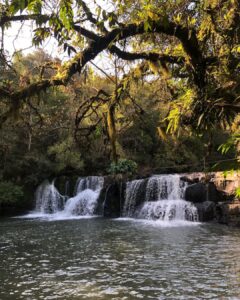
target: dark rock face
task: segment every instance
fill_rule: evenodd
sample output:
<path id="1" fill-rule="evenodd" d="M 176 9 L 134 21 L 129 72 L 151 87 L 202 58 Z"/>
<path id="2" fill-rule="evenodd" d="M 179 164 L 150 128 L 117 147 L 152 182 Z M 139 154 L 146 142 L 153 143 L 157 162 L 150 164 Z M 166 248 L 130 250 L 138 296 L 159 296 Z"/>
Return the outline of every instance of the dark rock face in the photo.
<path id="1" fill-rule="evenodd" d="M 186 201 L 189 201 L 193 203 L 201 203 L 209 200 L 215 203 L 220 201 L 222 200 L 222 196 L 220 192 L 218 191 L 213 183 L 209 183 L 207 184 L 199 182 L 200 183 L 195 183 L 187 187 L 185 193 L 185 197 Z"/>
<path id="2" fill-rule="evenodd" d="M 205 201 L 203 202 L 199 203 L 194 203 L 198 210 L 199 220 L 201 222 L 207 222 L 211 221 L 216 220 L 216 204 L 212 201 Z"/>
<path id="3" fill-rule="evenodd" d="M 119 182 L 116 181 L 103 189 L 103 191 L 102 195 L 99 195 L 102 197 L 99 202 L 102 202 L 103 214 L 104 217 L 116 218 L 121 216 L 121 212 L 124 204 L 124 199 L 125 183 Z"/>
<path id="4" fill-rule="evenodd" d="M 59 192 L 63 195 L 68 195 L 69 197 L 73 197 L 75 193 L 75 187 L 78 177 L 76 176 L 59 176 L 61 177 L 57 177 L 55 181 L 55 185 Z"/>
<path id="5" fill-rule="evenodd" d="M 223 224 L 228 224 L 229 219 L 229 215 L 228 208 L 226 203 L 218 203 L 216 207 L 216 218 L 218 223 Z"/>
<path id="6" fill-rule="evenodd" d="M 206 201 L 206 186 L 202 183 L 194 183 L 196 184 L 189 185 L 186 189 L 185 193 L 185 197 L 186 201 L 192 202 L 195 203 L 200 203 Z"/>
<path id="7" fill-rule="evenodd" d="M 237 227 L 240 227 L 240 201 L 236 200 L 228 203 L 226 202 L 218 203 L 216 209 L 216 216 L 217 220 L 219 223 Z"/>
<path id="8" fill-rule="evenodd" d="M 200 183 L 195 183 L 191 185 L 190 185 L 186 188 L 185 197 L 186 200 L 193 203 L 197 207 L 199 216 L 199 221 L 202 222 L 206 222 L 216 220 L 218 220 L 217 214 L 218 212 L 217 207 L 217 203 L 223 200 L 223 194 L 217 190 L 214 184 L 215 183 L 206 183 L 198 182 Z"/>

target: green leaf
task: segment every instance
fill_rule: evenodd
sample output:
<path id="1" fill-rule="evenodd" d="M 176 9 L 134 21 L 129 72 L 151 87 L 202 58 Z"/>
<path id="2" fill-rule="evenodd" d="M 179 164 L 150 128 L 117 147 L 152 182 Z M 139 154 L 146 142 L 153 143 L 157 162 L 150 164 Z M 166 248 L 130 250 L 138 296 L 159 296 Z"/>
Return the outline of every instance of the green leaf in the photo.
<path id="1" fill-rule="evenodd" d="M 151 26 L 149 21 L 148 20 L 144 22 L 144 31 L 147 32 L 151 30 Z"/>
<path id="2" fill-rule="evenodd" d="M 72 1 L 62 0 L 60 4 L 60 6 L 59 17 L 64 27 L 69 31 L 73 28 L 73 14 L 72 5 Z"/>
<path id="3" fill-rule="evenodd" d="M 236 191 L 235 195 L 236 193 L 236 197 L 240 198 L 240 188 L 239 186 L 236 190 Z"/>

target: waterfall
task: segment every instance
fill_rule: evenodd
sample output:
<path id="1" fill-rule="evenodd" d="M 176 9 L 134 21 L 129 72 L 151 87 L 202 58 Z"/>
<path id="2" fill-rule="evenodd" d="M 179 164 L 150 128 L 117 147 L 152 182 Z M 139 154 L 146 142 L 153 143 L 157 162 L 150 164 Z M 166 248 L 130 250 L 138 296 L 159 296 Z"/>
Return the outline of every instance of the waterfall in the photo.
<path id="1" fill-rule="evenodd" d="M 168 199 L 176 200 L 179 199 L 183 199 L 186 186 L 186 183 L 180 180 L 180 176 L 175 174 L 170 174 L 172 175 L 155 175 L 149 178 L 146 189 L 146 201 L 154 201 Z"/>
<path id="2" fill-rule="evenodd" d="M 104 182 L 104 178 L 99 176 L 87 176 L 89 177 L 78 178 L 75 188 L 75 195 L 76 195 L 81 192 L 87 189 L 89 189 L 95 191 L 101 190 L 103 187 Z"/>
<path id="3" fill-rule="evenodd" d="M 94 215 L 95 211 L 96 211 L 98 198 L 102 188 L 103 188 L 104 182 L 104 178 L 99 176 L 89 176 L 87 177 L 78 179 L 76 184 L 75 191 L 76 196 L 73 197 L 68 199 L 65 206 L 64 211 L 66 214 L 71 215 L 76 215 L 89 216 Z"/>
<path id="4" fill-rule="evenodd" d="M 94 215 L 96 207 L 97 207 L 97 202 L 99 195 L 99 191 L 94 191 L 90 189 L 85 189 L 74 197 L 68 199 L 65 206 L 64 210 L 64 214 L 65 213 L 70 216 L 73 215 L 90 216 Z"/>
<path id="5" fill-rule="evenodd" d="M 134 217 L 141 219 L 146 219 L 168 221 L 179 220 L 198 221 L 198 215 L 197 208 L 191 203 L 184 200 L 184 195 L 187 184 L 181 180 L 179 175 L 154 175 L 148 179 L 145 190 L 145 198 L 141 205 L 136 205 L 138 195 L 143 192 L 141 190 L 143 186 L 143 180 L 135 180 L 127 183 L 126 194 L 126 198 L 123 211 L 123 216 Z"/>
<path id="6" fill-rule="evenodd" d="M 36 206 L 36 210 L 37 212 L 46 213 L 55 213 L 63 209 L 65 203 L 66 197 L 60 194 L 54 185 L 54 181 L 50 184 L 48 180 L 45 180 L 37 189 L 35 195 Z"/>
<path id="7" fill-rule="evenodd" d="M 118 199 L 118 188 L 115 196 L 115 192 L 109 196 L 109 189 L 113 185 L 109 185 L 105 192 L 105 197 L 100 199 L 100 194 L 104 185 L 104 178 L 96 176 L 80 177 L 76 183 L 74 196 L 70 198 L 59 193 L 53 182 L 44 181 L 36 190 L 36 213 L 51 215 L 52 219 L 71 218 L 80 216 L 93 216 L 100 212 L 99 207 L 105 208 L 108 197 L 108 216 L 120 215 L 124 217 L 140 219 L 168 221 L 198 221 L 198 212 L 196 207 L 190 202 L 185 201 L 184 197 L 187 184 L 181 180 L 180 175 L 155 175 L 149 178 L 130 181 L 126 183 L 125 200 L 121 210 L 121 203 L 118 209 L 116 202 Z M 65 187 L 66 193 L 69 189 L 69 183 Z"/>
<path id="8" fill-rule="evenodd" d="M 95 213 L 100 192 L 103 186 L 104 182 L 103 177 L 94 176 L 90 176 L 85 178 L 78 178 L 75 189 L 76 191 L 74 197 L 69 198 L 60 194 L 52 181 L 51 185 L 48 181 L 44 181 L 38 188 L 37 187 L 35 201 L 36 199 L 36 205 L 35 212 L 38 212 L 48 214 L 56 214 L 60 217 L 83 216 L 91 216 Z"/>
<path id="9" fill-rule="evenodd" d="M 162 200 L 147 202 L 146 201 L 138 214 L 138 218 L 143 219 L 157 220 L 168 221 L 177 220 L 198 221 L 198 215 L 197 208 L 191 203 L 181 199 L 176 199 L 174 200 Z"/>
<path id="10" fill-rule="evenodd" d="M 141 196 L 141 194 L 145 192 L 144 187 L 145 180 L 143 179 L 139 179 L 141 180 L 136 180 L 128 182 L 127 181 L 126 187 L 125 200 L 122 215 L 124 217 L 129 217 L 133 216 L 136 205 L 138 200 L 140 200 Z"/>

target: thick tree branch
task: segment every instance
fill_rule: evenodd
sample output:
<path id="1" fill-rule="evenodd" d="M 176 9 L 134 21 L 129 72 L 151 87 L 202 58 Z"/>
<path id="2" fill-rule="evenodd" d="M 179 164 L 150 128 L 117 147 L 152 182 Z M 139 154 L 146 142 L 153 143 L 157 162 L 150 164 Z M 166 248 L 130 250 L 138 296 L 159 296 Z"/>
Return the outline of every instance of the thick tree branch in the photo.
<path id="1" fill-rule="evenodd" d="M 3 15 L 0 19 L 0 27 L 4 26 L 5 24 L 9 22 L 22 21 L 27 21 L 31 20 L 40 21 L 43 23 L 48 21 L 50 18 L 50 16 L 49 15 L 35 14 L 30 14 L 28 15 L 21 15 L 11 16 Z"/>
<path id="2" fill-rule="evenodd" d="M 143 21 L 139 24 L 130 24 L 124 27 L 116 29 L 108 34 L 112 36 L 115 35 L 115 39 L 120 40 L 133 36 L 140 34 L 149 33 L 163 33 L 172 36 L 176 36 L 181 42 L 185 51 L 190 58 L 192 63 L 194 67 L 198 67 L 203 61 L 203 58 L 195 31 L 193 30 L 190 32 L 188 28 L 174 23 L 165 19 L 160 19 L 156 21 L 155 20 L 151 22 L 151 29 L 149 29 L 147 33 Z"/>
<path id="3" fill-rule="evenodd" d="M 12 100 L 23 99 L 27 98 L 39 93 L 39 92 L 43 91 L 52 86 L 62 85 L 65 83 L 61 80 L 56 79 L 54 80 L 50 80 L 46 79 L 41 81 L 33 83 L 21 89 L 20 90 L 10 94 L 8 94 L 8 97 L 12 99 Z"/>
<path id="4" fill-rule="evenodd" d="M 78 4 L 82 7 L 85 13 L 88 20 L 92 23 L 96 25 L 98 21 L 97 20 L 93 15 L 89 8 L 84 1 L 80 0 L 78 0 Z"/>
<path id="5" fill-rule="evenodd" d="M 74 25 L 73 28 L 74 30 L 82 35 L 87 38 L 91 40 L 96 41 L 100 39 L 102 37 L 98 35 L 91 31 L 86 29 L 83 27 L 78 25 Z"/>
<path id="6" fill-rule="evenodd" d="M 74 27 L 79 29 L 82 34 L 87 36 L 94 39 L 83 52 L 79 53 L 69 62 L 67 66 L 62 69 L 61 76 L 55 78 L 34 83 L 14 93 L 4 95 L 14 99 L 22 99 L 33 95 L 52 86 L 62 85 L 66 84 L 75 73 L 80 72 L 85 65 L 96 57 L 102 51 L 112 46 L 111 44 L 120 40 L 133 36 L 146 33 L 144 26 L 144 22 L 137 24 L 130 24 L 113 30 L 101 36 L 91 33 L 91 37 L 90 36 L 90 31 L 79 27 Z M 203 62 L 202 54 L 200 50 L 196 36 L 193 31 L 190 37 L 188 28 L 186 28 L 169 21 L 160 19 L 157 21 L 152 21 L 151 28 L 147 33 L 164 33 L 173 36 L 175 36 L 181 41 L 186 52 L 190 57 L 195 69 L 199 68 Z M 114 48 L 116 52 L 116 48 Z"/>
<path id="7" fill-rule="evenodd" d="M 153 61 L 161 61 L 166 63 L 179 64 L 186 62 L 184 57 L 167 55 L 163 54 L 159 54 L 154 52 L 148 52 L 150 53 L 145 52 L 139 53 L 133 53 L 125 51 L 124 51 L 113 45 L 113 46 L 110 47 L 109 50 L 112 54 L 115 54 L 120 58 L 124 60 L 128 60 L 130 61 L 134 60 L 143 59 Z"/>

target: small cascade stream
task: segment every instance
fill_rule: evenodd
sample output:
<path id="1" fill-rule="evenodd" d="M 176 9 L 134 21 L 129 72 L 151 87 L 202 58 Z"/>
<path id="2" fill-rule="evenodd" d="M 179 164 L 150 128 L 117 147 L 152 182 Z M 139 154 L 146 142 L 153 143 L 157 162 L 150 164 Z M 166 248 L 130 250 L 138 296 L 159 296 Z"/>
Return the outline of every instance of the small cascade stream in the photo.
<path id="1" fill-rule="evenodd" d="M 74 216 L 94 216 L 97 205 L 97 202 L 99 195 L 104 183 L 104 178 L 96 176 L 88 176 L 90 177 L 80 178 L 77 181 L 75 189 L 75 196 L 70 198 L 66 196 L 60 194 L 54 184 L 54 180 L 51 184 L 46 180 L 37 188 L 35 196 L 36 205 L 35 209 L 35 213 L 38 214 L 39 213 L 48 215 L 51 214 L 58 218 L 66 218 Z"/>
<path id="2" fill-rule="evenodd" d="M 73 197 L 68 199 L 65 206 L 64 211 L 68 216 L 75 215 L 90 216 L 94 215 L 97 205 L 97 201 L 101 190 L 103 187 L 104 183 L 104 179 L 103 177 L 95 176 L 89 176 L 87 177 L 78 179 L 77 182 L 75 189 L 75 194 L 77 194 Z"/>
<path id="3" fill-rule="evenodd" d="M 88 189 L 95 191 L 97 191 L 101 190 L 104 184 L 104 178 L 99 176 L 87 176 L 89 177 L 78 178 L 75 188 L 75 195 L 76 195 L 85 190 Z"/>
<path id="4" fill-rule="evenodd" d="M 50 183 L 49 182 L 48 180 L 45 180 L 37 189 L 35 194 L 35 198 L 36 204 L 35 210 L 42 213 L 55 213 L 63 209 L 67 197 L 60 194 L 56 188 L 54 184 L 54 181 Z"/>
<path id="5" fill-rule="evenodd" d="M 143 196 L 145 201 L 145 180 L 143 179 L 138 179 L 140 180 L 135 180 L 127 182 L 126 186 L 125 199 L 124 205 L 122 213 L 123 218 L 124 217 L 133 217 L 137 202 Z"/>
<path id="6" fill-rule="evenodd" d="M 155 175 L 149 178 L 146 185 L 143 202 L 136 206 L 139 195 L 143 193 L 142 188 L 144 184 L 144 180 L 138 180 L 127 182 L 124 210 L 123 208 L 122 217 L 132 217 L 140 219 L 170 221 L 198 221 L 198 215 L 197 208 L 191 203 L 184 200 L 184 195 L 187 184 L 181 180 L 179 175 Z"/>

